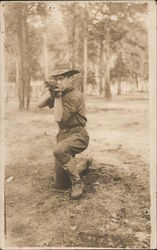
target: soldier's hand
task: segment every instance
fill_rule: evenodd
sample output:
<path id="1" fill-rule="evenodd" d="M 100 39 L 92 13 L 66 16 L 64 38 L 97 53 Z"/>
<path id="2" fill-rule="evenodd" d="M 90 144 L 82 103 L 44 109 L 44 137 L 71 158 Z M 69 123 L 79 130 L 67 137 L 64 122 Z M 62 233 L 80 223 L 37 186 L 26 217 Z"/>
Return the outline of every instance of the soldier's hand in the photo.
<path id="1" fill-rule="evenodd" d="M 56 98 L 60 98 L 62 96 L 62 92 L 59 87 L 58 87 L 54 89 L 54 97 Z"/>
<path id="2" fill-rule="evenodd" d="M 48 89 L 52 97 L 55 97 L 54 88 L 53 84 L 52 86 L 49 86 Z"/>

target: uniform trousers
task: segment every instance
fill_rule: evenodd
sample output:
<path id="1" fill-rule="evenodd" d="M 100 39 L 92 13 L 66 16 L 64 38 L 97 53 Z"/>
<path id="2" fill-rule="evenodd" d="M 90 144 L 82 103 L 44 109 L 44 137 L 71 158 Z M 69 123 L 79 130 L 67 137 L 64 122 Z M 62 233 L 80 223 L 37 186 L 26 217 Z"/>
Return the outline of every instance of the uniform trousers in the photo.
<path id="1" fill-rule="evenodd" d="M 87 130 L 85 129 L 86 128 L 81 126 L 76 128 L 66 129 L 60 130 L 58 134 L 57 135 L 57 143 L 53 150 L 53 153 L 57 161 L 59 161 L 62 166 L 64 166 L 71 158 L 72 157 L 74 158 L 76 154 L 78 154 L 84 151 L 87 147 L 89 143 L 89 136 Z"/>

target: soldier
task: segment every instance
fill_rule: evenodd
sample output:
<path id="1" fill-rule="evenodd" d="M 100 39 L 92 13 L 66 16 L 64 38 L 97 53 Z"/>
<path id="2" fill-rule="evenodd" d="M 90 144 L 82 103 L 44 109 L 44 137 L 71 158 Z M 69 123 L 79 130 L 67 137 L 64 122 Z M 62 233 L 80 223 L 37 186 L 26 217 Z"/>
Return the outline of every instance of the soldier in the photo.
<path id="1" fill-rule="evenodd" d="M 88 145 L 89 141 L 89 136 L 87 131 L 85 127 L 87 120 L 85 112 L 85 103 L 83 94 L 81 92 L 74 88 L 72 81 L 72 76 L 79 73 L 79 71 L 73 69 L 73 70 L 62 69 L 57 71 L 52 74 L 51 78 L 55 83 L 55 88 L 50 85 L 49 90 L 39 101 L 38 107 L 43 108 L 41 107 L 49 106 L 50 108 L 54 107 L 54 111 L 55 119 L 58 124 L 59 128 L 59 132 L 57 135 L 57 145 L 54 147 L 53 152 L 56 160 L 60 162 L 60 164 L 64 170 L 70 178 L 72 186 L 71 195 L 71 199 L 78 199 L 82 197 L 83 191 L 84 186 L 77 167 L 74 160 L 75 155 L 80 153 L 86 149 Z M 90 166 L 90 160 L 89 160 L 86 166 Z"/>

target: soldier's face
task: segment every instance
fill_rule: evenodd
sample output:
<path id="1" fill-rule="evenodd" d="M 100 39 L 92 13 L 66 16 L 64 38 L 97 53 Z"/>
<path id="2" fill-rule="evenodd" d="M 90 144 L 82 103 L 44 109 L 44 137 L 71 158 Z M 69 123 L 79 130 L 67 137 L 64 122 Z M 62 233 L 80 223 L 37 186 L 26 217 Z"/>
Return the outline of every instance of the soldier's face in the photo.
<path id="1" fill-rule="evenodd" d="M 63 91 L 69 87 L 70 87 L 71 83 L 70 78 L 62 76 L 61 76 L 56 79 L 57 81 L 57 87 L 62 91 Z"/>

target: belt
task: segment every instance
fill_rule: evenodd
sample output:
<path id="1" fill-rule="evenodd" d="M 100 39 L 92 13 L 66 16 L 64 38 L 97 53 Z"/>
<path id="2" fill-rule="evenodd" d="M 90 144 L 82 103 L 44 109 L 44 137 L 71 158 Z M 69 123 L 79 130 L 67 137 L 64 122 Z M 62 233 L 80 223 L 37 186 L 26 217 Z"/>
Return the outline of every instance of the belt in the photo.
<path id="1" fill-rule="evenodd" d="M 74 127 L 61 129 L 60 127 L 60 132 L 67 133 L 68 132 L 77 130 L 79 128 L 83 128 L 83 126 L 79 125 Z"/>

